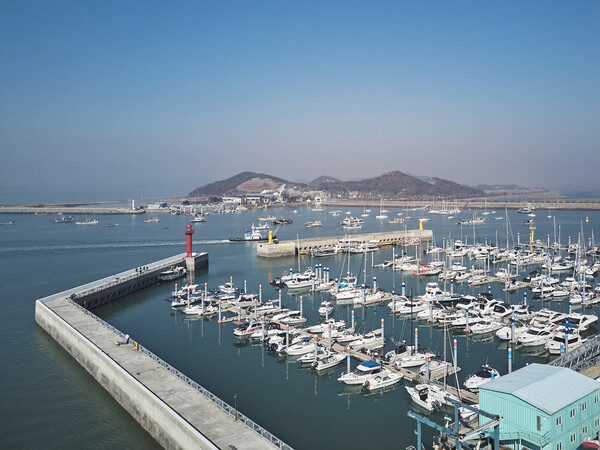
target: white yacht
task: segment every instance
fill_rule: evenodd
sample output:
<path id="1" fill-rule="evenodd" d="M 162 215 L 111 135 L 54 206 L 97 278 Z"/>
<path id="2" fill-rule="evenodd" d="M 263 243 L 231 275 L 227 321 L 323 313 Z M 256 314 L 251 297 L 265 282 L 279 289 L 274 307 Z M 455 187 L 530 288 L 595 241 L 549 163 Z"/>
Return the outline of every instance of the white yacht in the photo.
<path id="1" fill-rule="evenodd" d="M 486 364 L 485 364 L 474 374 L 470 376 L 465 380 L 464 384 L 465 388 L 474 391 L 478 391 L 479 387 L 484 384 L 493 379 L 500 377 L 499 372 L 495 369 Z"/>
<path id="2" fill-rule="evenodd" d="M 557 355 L 561 354 L 562 352 L 566 352 L 582 344 L 588 340 L 582 337 L 578 332 L 573 332 L 565 336 L 564 330 L 559 330 L 554 333 L 552 338 L 545 344 L 545 348 L 550 354 Z"/>
<path id="3" fill-rule="evenodd" d="M 529 347 L 545 345 L 547 341 L 553 337 L 553 332 L 554 326 L 547 326 L 542 328 L 536 327 L 530 327 L 526 333 L 524 333 L 518 337 L 517 342 L 521 344 L 526 347 Z"/>
<path id="4" fill-rule="evenodd" d="M 348 373 L 342 372 L 341 376 L 338 379 L 338 381 L 349 385 L 362 385 L 366 381 L 373 377 L 382 371 L 381 364 L 375 361 L 370 360 L 361 363 L 357 366 L 355 370 Z"/>

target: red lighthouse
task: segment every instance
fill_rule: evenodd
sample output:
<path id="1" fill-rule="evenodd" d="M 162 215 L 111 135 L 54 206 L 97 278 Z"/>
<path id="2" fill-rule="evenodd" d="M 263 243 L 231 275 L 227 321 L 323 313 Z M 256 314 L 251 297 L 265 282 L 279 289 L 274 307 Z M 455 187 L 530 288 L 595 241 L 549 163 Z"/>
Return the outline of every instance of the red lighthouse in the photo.
<path id="1" fill-rule="evenodd" d="M 189 222 L 185 230 L 186 240 L 186 257 L 191 257 L 192 255 L 192 235 L 194 234 L 194 230 Z"/>

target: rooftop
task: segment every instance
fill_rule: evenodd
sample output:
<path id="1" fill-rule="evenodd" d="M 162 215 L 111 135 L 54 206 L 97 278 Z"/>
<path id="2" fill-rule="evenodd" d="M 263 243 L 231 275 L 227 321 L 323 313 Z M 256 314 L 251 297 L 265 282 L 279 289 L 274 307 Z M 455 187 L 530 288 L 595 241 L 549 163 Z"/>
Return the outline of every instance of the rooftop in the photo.
<path id="1" fill-rule="evenodd" d="M 557 412 L 585 396 L 600 389 L 600 383 L 570 369 L 542 364 L 531 364 L 519 370 L 491 381 L 480 387 L 480 392 L 487 391 L 500 392 L 510 394 L 551 415 Z"/>

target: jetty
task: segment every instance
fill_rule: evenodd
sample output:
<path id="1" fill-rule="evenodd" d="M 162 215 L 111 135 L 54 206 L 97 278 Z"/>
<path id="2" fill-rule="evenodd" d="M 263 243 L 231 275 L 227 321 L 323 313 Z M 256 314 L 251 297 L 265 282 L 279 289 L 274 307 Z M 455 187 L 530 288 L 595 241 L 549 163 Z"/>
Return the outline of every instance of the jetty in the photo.
<path id="1" fill-rule="evenodd" d="M 157 441 L 163 448 L 197 448 L 206 449 L 229 448 L 262 449 L 276 448 L 291 449 L 289 446 L 188 377 L 155 355 L 131 337 L 94 315 L 91 309 L 113 301 L 159 282 L 159 273 L 175 265 L 186 265 L 189 270 L 205 270 L 208 266 L 208 253 L 188 254 L 184 253 L 55 294 L 36 301 L 35 316 L 36 322 L 92 375 Z"/>
<path id="2" fill-rule="evenodd" d="M 312 238 L 282 241 L 278 243 L 271 242 L 265 243 L 259 243 L 257 246 L 257 256 L 269 258 L 274 257 L 278 257 L 293 256 L 297 254 L 306 253 L 321 247 L 332 247 L 338 244 L 342 240 L 346 239 L 359 244 L 364 244 L 370 241 L 377 241 L 382 245 L 417 245 L 424 242 L 429 242 L 433 240 L 433 230 L 416 230 L 402 230 L 386 232 L 355 234 L 348 236 L 337 236 Z"/>

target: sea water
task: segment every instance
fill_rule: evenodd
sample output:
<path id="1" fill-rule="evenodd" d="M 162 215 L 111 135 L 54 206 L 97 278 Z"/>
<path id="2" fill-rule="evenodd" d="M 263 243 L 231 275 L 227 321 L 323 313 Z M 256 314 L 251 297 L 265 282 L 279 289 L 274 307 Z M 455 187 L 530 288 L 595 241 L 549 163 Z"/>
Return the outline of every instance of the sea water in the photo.
<path id="1" fill-rule="evenodd" d="M 2 222 L 15 221 L 16 225 L 0 227 L 0 272 L 2 276 L 2 358 L 0 398 L 3 430 L 0 439 L 3 448 L 158 448 L 154 440 L 54 341 L 34 321 L 35 299 L 185 251 L 185 237 L 183 233 L 190 217 L 162 215 L 159 224 L 143 223 L 144 216 L 99 216 L 99 226 L 78 227 L 72 223 L 54 224 L 55 216 L 31 215 L 2 216 Z M 160 284 L 93 311 L 211 391 L 294 448 L 403 448 L 416 443 L 415 422 L 406 415 L 412 409 L 427 415 L 412 404 L 402 382 L 394 390 L 368 395 L 337 383 L 337 377 L 347 368 L 345 363 L 320 375 L 285 357 L 270 353 L 261 345 L 233 338 L 233 324 L 218 325 L 215 319 L 189 319 L 163 299 L 173 290 L 174 282 Z M 277 298 L 278 292 L 268 281 L 286 272 L 320 264 L 330 268 L 331 278 L 340 278 L 350 271 L 371 286 L 376 275 L 379 288 L 400 293 L 402 282 L 416 295 L 423 294 L 426 282 L 439 280 L 370 267 L 399 253 L 400 247 L 385 247 L 373 254 L 339 255 L 326 258 L 299 257 L 265 259 L 256 257 L 256 244 L 228 242 L 229 237 L 240 235 L 267 212 L 250 211 L 239 214 L 211 214 L 206 223 L 195 224 L 194 251 L 209 251 L 209 269 L 195 274 L 195 282 L 214 288 L 232 278 L 236 286 L 257 293 L 261 284 L 263 301 Z M 530 229 L 522 224 L 527 217 L 510 210 L 488 215 L 485 223 L 476 226 L 456 225 L 458 220 L 472 217 L 472 211 L 465 211 L 451 218 L 431 215 L 423 227 L 433 230 L 436 245 L 455 240 L 497 243 L 500 247 L 511 246 L 529 241 Z M 444 333 L 441 328 L 391 315 L 386 304 L 365 307 L 337 306 L 333 317 L 350 322 L 352 309 L 361 332 L 379 329 L 384 318 L 387 351 L 394 348 L 393 341 L 410 340 L 415 326 L 419 328 L 419 346 L 444 354 Z M 581 231 L 586 241 L 599 231 L 600 211 L 554 211 L 538 212 L 536 218 L 535 240 L 554 242 L 555 237 L 564 245 L 576 242 Z M 458 340 L 459 385 L 483 363 L 489 363 L 503 374 L 507 373 L 507 345 L 490 336 L 484 339 L 468 338 L 462 333 L 446 333 L 448 359 L 452 340 Z M 297 215 L 284 208 L 269 210 L 270 214 L 293 219 L 293 224 L 280 226 L 277 232 L 280 240 L 348 234 L 339 225 L 340 217 L 299 207 Z M 406 225 L 392 224 L 368 216 L 360 233 L 418 228 L 419 211 L 405 211 Z M 490 288 L 496 298 L 516 303 L 523 300 L 523 291 L 506 295 L 498 283 L 471 288 L 462 283 L 453 285 L 456 292 L 475 295 Z M 531 362 L 548 362 L 551 358 L 539 348 L 527 351 L 517 348 L 513 353 L 513 371 Z M 317 308 L 328 293 L 302 293 L 302 306 L 310 325 L 319 322 Z M 565 301 L 535 301 L 529 289 L 526 296 L 537 309 L 543 306 L 565 311 L 569 308 Z M 300 309 L 300 295 L 283 291 L 283 307 Z M 305 229 L 303 223 L 321 219 L 324 227 Z M 431 419 L 443 425 L 445 412 L 428 414 Z M 420 247 L 408 247 L 407 253 L 425 258 Z M 431 442 L 433 433 L 423 427 L 426 442 Z M 354 217 L 362 214 L 362 208 L 349 208 Z M 598 314 L 599 307 L 577 309 Z M 118 223 L 118 227 L 103 227 L 103 223 Z M 507 264 L 492 266 L 493 273 Z M 524 272 L 540 268 L 530 265 Z M 474 264 L 465 257 L 465 266 Z M 454 376 L 447 381 L 455 386 Z"/>

